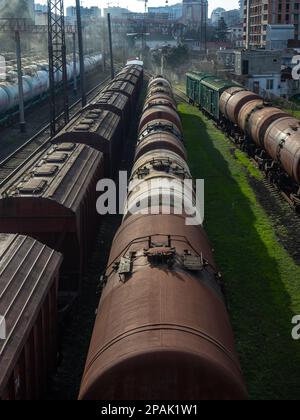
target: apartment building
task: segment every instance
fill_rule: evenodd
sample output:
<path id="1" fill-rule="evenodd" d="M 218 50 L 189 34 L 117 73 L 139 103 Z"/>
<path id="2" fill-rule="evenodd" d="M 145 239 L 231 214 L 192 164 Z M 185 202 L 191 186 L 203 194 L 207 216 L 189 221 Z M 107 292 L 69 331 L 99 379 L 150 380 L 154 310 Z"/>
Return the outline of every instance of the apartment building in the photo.
<path id="1" fill-rule="evenodd" d="M 267 39 L 267 29 L 268 25 L 288 25 L 293 24 L 295 29 L 295 39 L 299 39 L 300 29 L 299 27 L 300 23 L 300 0 L 244 0 L 244 43 L 245 47 L 254 48 L 265 48 Z"/>

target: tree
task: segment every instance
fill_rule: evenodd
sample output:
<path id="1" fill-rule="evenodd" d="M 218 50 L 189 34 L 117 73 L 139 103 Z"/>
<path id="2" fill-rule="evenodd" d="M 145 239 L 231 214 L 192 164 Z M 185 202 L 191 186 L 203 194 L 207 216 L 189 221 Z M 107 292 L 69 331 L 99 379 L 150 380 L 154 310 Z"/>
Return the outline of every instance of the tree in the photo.
<path id="1" fill-rule="evenodd" d="M 222 41 L 222 42 L 226 41 L 227 37 L 228 26 L 227 25 L 223 17 L 219 20 L 218 25 L 217 31 L 216 34 L 216 38 L 219 40 L 217 41 Z"/>
<path id="2" fill-rule="evenodd" d="M 173 69 L 182 65 L 188 60 L 188 55 L 189 55 L 187 47 L 184 45 L 179 45 L 178 47 L 174 47 L 169 49 L 166 55 L 166 60 L 167 66 L 171 69 Z"/>
<path id="3" fill-rule="evenodd" d="M 0 0 L 0 17 L 3 18 L 31 18 L 30 13 L 27 1 L 25 0 L 18 0 L 14 1 L 4 0 Z"/>

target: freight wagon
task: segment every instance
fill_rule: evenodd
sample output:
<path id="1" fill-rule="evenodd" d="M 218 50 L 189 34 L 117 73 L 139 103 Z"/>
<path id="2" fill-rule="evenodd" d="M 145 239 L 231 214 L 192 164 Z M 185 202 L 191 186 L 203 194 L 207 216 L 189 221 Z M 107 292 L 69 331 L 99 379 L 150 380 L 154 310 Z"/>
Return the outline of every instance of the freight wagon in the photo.
<path id="1" fill-rule="evenodd" d="M 79 144 L 86 144 L 104 153 L 105 169 L 106 176 L 114 176 L 119 166 L 120 150 L 122 146 L 124 138 L 130 127 L 132 116 L 136 107 L 138 97 L 143 76 L 143 69 L 141 68 L 127 66 L 122 72 L 121 79 L 134 70 L 134 78 L 129 82 L 114 79 L 95 99 L 78 113 L 63 130 L 54 137 L 52 143 L 73 142 Z M 116 77 L 119 78 L 120 72 Z"/>
<path id="2" fill-rule="evenodd" d="M 258 162 L 259 167 L 266 173 L 270 181 L 278 186 L 284 193 L 289 201 L 298 209 L 300 208 L 300 125 L 299 121 L 282 110 L 264 102 L 263 98 L 232 81 L 223 80 L 219 78 L 205 74 L 192 72 L 187 74 L 186 87 L 186 93 L 192 103 L 198 106 L 207 115 L 215 120 L 219 126 L 223 130 Z"/>
<path id="3" fill-rule="evenodd" d="M 48 144 L 18 171 L 14 175 L 0 191 L 0 251 L 0 316 L 5 316 L 8 336 L 2 340 L 2 330 L 0 330 L 0 400 L 23 399 L 37 399 L 44 394 L 47 379 L 56 365 L 57 353 L 57 333 L 56 329 L 57 313 L 57 296 L 60 303 L 69 304 L 80 291 L 80 282 L 87 260 L 99 219 L 96 213 L 96 184 L 105 175 L 105 164 L 109 171 L 117 169 L 124 132 L 128 130 L 136 102 L 132 99 L 131 94 L 136 98 L 139 92 L 135 85 L 129 82 L 115 85 L 112 81 L 112 88 L 97 97 L 94 104 L 90 104 L 70 123 L 72 143 L 67 143 L 58 139 L 52 144 Z M 136 85 L 141 86 L 143 74 L 143 69 L 137 66 L 128 66 L 127 71 L 133 74 Z M 103 139 L 96 143 L 101 137 L 99 133 L 103 133 Z M 110 133 L 105 140 L 104 133 Z M 121 92 L 117 90 L 117 86 L 121 86 Z M 115 120 L 117 124 L 111 124 Z"/>
<path id="4" fill-rule="evenodd" d="M 45 391 L 49 376 L 55 369 L 57 362 L 57 292 L 59 281 L 59 272 L 62 259 L 61 255 L 31 238 L 19 235 L 10 235 L 0 234 L 0 313 L 5 319 L 5 328 L 1 328 L 0 349 L 0 400 L 35 400 L 42 396 Z"/>
<path id="5" fill-rule="evenodd" d="M 94 107 L 90 106 L 80 111 L 78 115 L 74 117 L 67 126 L 52 139 L 53 144 L 60 144 L 66 142 L 70 142 L 78 144 L 85 144 L 104 154 L 105 172 L 105 176 L 111 176 L 117 171 L 120 155 L 120 149 L 124 134 L 121 118 L 117 112 L 101 109 L 96 104 Z"/>
<path id="6" fill-rule="evenodd" d="M 104 175 L 104 157 L 102 153 L 87 146 L 68 143 L 50 146 L 42 156 L 35 158 L 23 169 L 1 190 L 0 207 L 0 233 L 19 233 L 28 235 L 33 237 L 64 255 L 64 260 L 60 285 L 60 291 L 68 292 L 75 295 L 79 292 L 81 276 L 86 263 L 91 243 L 95 233 L 97 220 L 96 207 L 96 184 Z"/>

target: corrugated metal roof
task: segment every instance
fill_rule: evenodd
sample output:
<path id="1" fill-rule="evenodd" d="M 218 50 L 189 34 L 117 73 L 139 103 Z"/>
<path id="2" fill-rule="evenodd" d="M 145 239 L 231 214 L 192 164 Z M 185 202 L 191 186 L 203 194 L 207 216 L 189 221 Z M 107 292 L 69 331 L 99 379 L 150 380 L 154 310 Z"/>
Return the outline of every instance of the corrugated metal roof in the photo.
<path id="1" fill-rule="evenodd" d="M 6 329 L 6 340 L 0 339 L 0 395 L 4 389 L 16 362 L 35 322 L 44 300 L 54 280 L 54 275 L 57 271 L 62 261 L 62 256 L 48 247 L 29 237 L 18 235 L 0 234 L 0 314 L 5 317 Z"/>
<path id="2" fill-rule="evenodd" d="M 119 72 L 117 76 L 127 74 L 133 74 L 139 78 L 141 77 L 142 72 L 142 68 L 130 67 L 126 68 L 126 67 L 121 71 Z"/>
<path id="3" fill-rule="evenodd" d="M 8 198 L 27 197 L 44 198 L 51 199 L 66 208 L 76 212 L 92 179 L 100 165 L 104 163 L 103 154 L 100 152 L 88 146 L 71 144 L 72 148 L 69 148 L 70 144 L 64 144 L 54 145 L 49 148 L 38 162 L 34 162 L 30 168 L 25 172 L 20 172 L 13 182 L 1 195 L 2 200 Z M 62 154 L 67 157 L 60 161 L 58 154 Z M 57 163 L 49 165 L 49 161 L 54 161 Z"/>
<path id="4" fill-rule="evenodd" d="M 207 73 L 197 72 L 190 72 L 185 75 L 189 77 L 190 77 L 190 78 L 195 80 L 200 81 L 208 77 L 211 77 L 212 75 Z"/>
<path id="5" fill-rule="evenodd" d="M 219 78 L 216 76 L 206 77 L 202 82 L 202 84 L 211 88 L 218 91 L 224 89 L 228 87 L 237 86 L 239 86 L 240 85 L 235 82 Z"/>
<path id="6" fill-rule="evenodd" d="M 126 106 L 129 102 L 129 98 L 125 95 L 121 93 L 115 92 L 101 92 L 91 103 L 88 107 L 103 106 L 108 108 L 111 107 L 115 108 L 118 110 L 123 111 Z"/>
<path id="7" fill-rule="evenodd" d="M 93 134 L 99 136 L 99 138 L 109 141 L 113 138 L 116 129 L 120 123 L 120 116 L 110 110 L 98 109 L 96 107 L 90 109 L 90 107 L 83 109 L 77 117 L 73 118 L 71 122 L 53 139 L 54 142 L 63 139 L 70 142 L 74 141 L 73 135 L 76 133 L 78 138 L 78 133 L 84 133 Z"/>
<path id="8" fill-rule="evenodd" d="M 132 84 L 128 82 L 118 81 L 112 81 L 104 90 L 104 92 L 109 91 L 117 91 L 125 94 L 130 97 L 131 97 L 133 93 L 135 88 Z"/>
<path id="9" fill-rule="evenodd" d="M 123 73 L 123 74 L 121 73 L 116 76 L 114 80 L 117 81 L 122 80 L 120 81 L 125 81 L 131 83 L 135 86 L 137 85 L 138 80 L 138 76 L 135 75 L 130 73 L 129 74 Z"/>

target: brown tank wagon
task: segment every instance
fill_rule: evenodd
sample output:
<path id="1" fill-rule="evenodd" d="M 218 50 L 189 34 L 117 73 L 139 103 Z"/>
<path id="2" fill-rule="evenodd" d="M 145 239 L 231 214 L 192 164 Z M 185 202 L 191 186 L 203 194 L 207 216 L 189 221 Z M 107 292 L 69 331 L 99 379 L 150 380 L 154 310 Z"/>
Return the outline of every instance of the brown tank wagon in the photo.
<path id="1" fill-rule="evenodd" d="M 185 211 L 194 216 L 202 216 L 195 212 L 196 204 L 196 196 L 193 188 L 193 184 L 189 185 L 184 182 L 192 179 L 188 166 L 185 160 L 175 153 L 168 150 L 157 149 L 147 153 L 141 156 L 135 163 L 132 171 L 131 180 L 135 184 L 130 184 L 125 212 L 124 220 L 134 214 L 139 214 L 143 212 L 152 214 L 153 212 L 158 213 L 162 212 L 164 207 L 169 205 L 168 214 L 175 214 L 182 211 L 183 205 L 183 190 L 185 195 L 184 198 Z"/>
<path id="2" fill-rule="evenodd" d="M 175 101 L 165 98 L 160 97 L 156 98 L 154 97 L 158 95 L 156 95 L 149 97 L 146 101 L 143 110 L 143 112 L 152 107 L 159 106 L 166 106 L 171 108 L 175 110 L 177 110 L 177 106 L 175 102 Z"/>
<path id="3" fill-rule="evenodd" d="M 121 118 L 116 112 L 95 108 L 89 109 L 84 108 L 78 115 L 74 117 L 66 127 L 53 138 L 52 142 L 56 144 L 68 142 L 87 145 L 103 153 L 105 162 L 105 172 L 107 176 L 112 175 L 117 171 L 120 157 L 120 147 L 121 149 L 124 133 Z"/>
<path id="4" fill-rule="evenodd" d="M 154 94 L 147 97 L 144 105 L 146 108 L 147 103 L 150 102 L 160 101 L 160 100 L 169 102 L 175 110 L 177 107 L 176 101 L 172 96 L 171 98 L 168 94 L 162 93 L 154 93 Z"/>
<path id="5" fill-rule="evenodd" d="M 139 136 L 138 143 L 136 149 L 135 159 L 137 160 L 143 155 L 154 150 L 161 149 L 171 151 L 176 153 L 184 159 L 187 160 L 187 154 L 184 146 L 182 142 L 183 141 L 179 141 L 178 137 L 172 133 L 165 131 L 159 131 L 150 133 L 146 136 Z"/>
<path id="6" fill-rule="evenodd" d="M 173 94 L 172 89 L 168 88 L 170 87 L 158 86 L 154 86 L 148 90 L 146 99 L 147 99 L 152 96 L 155 95 L 159 94 L 163 95 L 167 95 L 171 98 L 173 98 Z"/>
<path id="7" fill-rule="evenodd" d="M 246 133 L 248 126 L 249 118 L 253 112 L 258 109 L 263 109 L 264 105 L 263 104 L 263 100 L 261 99 L 256 99 L 246 103 L 241 109 L 238 116 L 238 126 L 242 131 L 242 132 Z"/>
<path id="8" fill-rule="evenodd" d="M 244 399 L 247 395 L 234 345 L 234 341 L 229 319 L 216 282 L 217 271 L 205 233 L 200 226 L 186 227 L 184 216 L 166 215 L 131 216 L 122 226 L 115 237 L 109 263 L 116 268 L 107 273 L 107 284 L 102 295 L 83 379 L 79 398 L 101 400 L 162 399 L 178 400 L 223 399 Z M 207 265 L 202 267 L 203 258 Z M 122 265 L 128 263 L 128 270 Z"/>
<path id="9" fill-rule="evenodd" d="M 255 100 L 262 101 L 262 98 L 252 92 L 246 90 L 246 89 L 239 87 L 231 87 L 223 92 L 220 98 L 220 110 L 223 115 L 233 123 L 236 124 L 238 123 L 238 117 L 241 110 L 244 105 L 249 102 Z"/>
<path id="10" fill-rule="evenodd" d="M 59 280 L 59 271 L 62 260 L 62 256 L 48 247 L 29 237 L 18 235 L 10 235 L 0 234 L 0 315 L 5 316 L 6 326 L 6 339 L 0 339 L 0 400 L 34 400 L 39 398 L 44 394 L 49 376 L 54 371 L 57 361 L 57 292 Z"/>
<path id="11" fill-rule="evenodd" d="M 178 117 L 170 120 L 166 111 L 162 120 L 157 116 L 147 124 L 149 109 L 143 112 L 135 161 L 131 179 L 140 181 L 139 190 L 129 190 L 125 215 L 121 226 L 114 239 L 106 273 L 103 279 L 104 286 L 82 381 L 79 398 L 83 400 L 159 400 L 244 399 L 248 397 L 235 348 L 232 330 L 220 288 L 220 278 L 206 234 L 201 224 L 187 225 L 187 213 L 173 214 L 163 201 L 159 202 L 153 214 L 149 213 L 152 197 L 157 194 L 156 184 L 149 189 L 146 184 L 150 180 L 159 183 L 167 179 L 176 181 L 178 185 L 191 177 L 183 147 L 181 127 L 178 123 L 179 115 L 172 108 L 168 109 Z M 139 201 L 143 214 L 130 214 L 131 202 Z M 162 189 L 161 195 L 176 197 L 177 191 L 175 186 L 173 190 Z M 192 202 L 196 193 L 191 185 Z"/>
<path id="12" fill-rule="evenodd" d="M 142 115 L 141 120 L 139 126 L 139 132 L 143 130 L 147 125 L 155 120 L 166 120 L 173 124 L 177 127 L 180 132 L 182 132 L 182 126 L 180 118 L 177 112 L 173 109 L 167 106 L 163 106 L 159 105 L 158 106 L 154 106 L 146 110 Z"/>
<path id="13" fill-rule="evenodd" d="M 264 138 L 264 148 L 274 161 L 280 161 L 282 166 L 289 176 L 300 185 L 300 121 L 290 116 L 287 115 L 277 119 L 272 123 L 271 123 L 266 132 Z"/>
<path id="14" fill-rule="evenodd" d="M 248 115 L 247 120 L 246 127 L 246 131 L 248 134 L 257 145 L 264 148 L 264 140 L 266 132 L 270 125 L 275 121 L 280 118 L 284 117 L 288 115 L 287 113 L 277 108 L 271 107 L 264 107 L 262 108 L 256 108 Z"/>
<path id="15" fill-rule="evenodd" d="M 139 133 L 139 141 L 150 134 L 160 132 L 165 133 L 167 132 L 172 134 L 177 137 L 180 142 L 184 142 L 183 141 L 182 131 L 174 124 L 167 120 L 163 119 L 159 119 L 149 122 Z"/>
<path id="16" fill-rule="evenodd" d="M 151 79 L 148 86 L 148 91 L 149 91 L 154 87 L 165 87 L 172 91 L 172 87 L 169 81 L 166 79 L 162 77 L 158 76 Z"/>
<path id="17" fill-rule="evenodd" d="M 137 159 L 136 159 L 132 170 L 131 179 L 136 178 L 140 179 L 144 179 L 150 176 L 157 176 L 158 173 L 162 178 L 165 172 L 166 175 L 174 174 L 177 178 L 182 179 L 187 178 L 191 178 L 191 175 L 186 159 L 175 152 L 168 150 L 158 148 L 150 151 L 143 154 Z"/>
<path id="18" fill-rule="evenodd" d="M 96 184 L 104 175 L 104 158 L 102 153 L 87 146 L 72 144 L 62 144 L 50 147 L 42 158 L 33 161 L 30 166 L 21 171 L 1 192 L 0 207 L 0 232 L 25 234 L 31 236 L 64 255 L 63 271 L 59 290 L 75 294 L 79 292 L 81 275 L 85 265 L 94 234 L 97 221 L 96 204 Z"/>
<path id="19" fill-rule="evenodd" d="M 266 174 L 269 180 L 279 188 L 283 192 L 283 196 L 297 209 L 300 210 L 300 200 L 299 149 L 300 145 L 299 122 L 283 110 L 272 106 L 256 93 L 249 91 L 242 86 L 231 86 L 220 93 L 219 108 L 221 116 L 217 121 L 222 129 L 231 137 L 233 141 L 243 148 L 252 157 L 258 162 L 259 166 Z M 188 75 L 188 78 L 193 76 Z"/>

